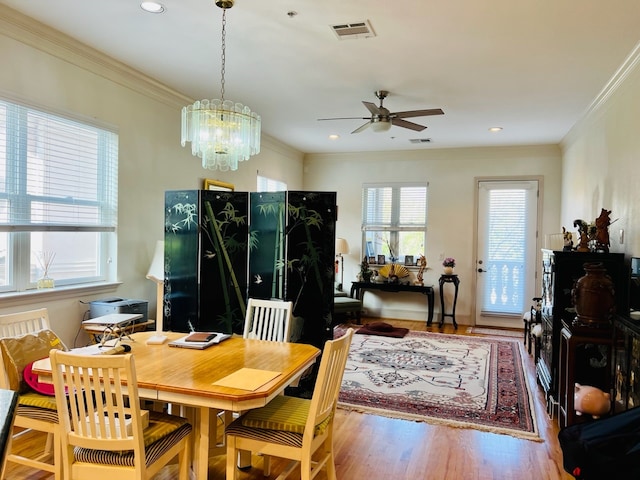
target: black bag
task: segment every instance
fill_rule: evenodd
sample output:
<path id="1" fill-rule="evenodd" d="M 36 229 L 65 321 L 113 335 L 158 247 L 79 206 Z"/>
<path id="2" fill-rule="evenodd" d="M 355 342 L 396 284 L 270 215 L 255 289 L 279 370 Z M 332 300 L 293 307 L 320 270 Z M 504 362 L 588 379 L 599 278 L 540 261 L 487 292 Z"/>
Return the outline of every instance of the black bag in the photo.
<path id="1" fill-rule="evenodd" d="M 563 453 L 563 468 L 577 479 L 584 480 L 600 479 L 615 480 L 640 479 L 640 406 L 618 414 L 591 422 L 572 425 L 561 430 L 558 435 L 559 440 Z"/>

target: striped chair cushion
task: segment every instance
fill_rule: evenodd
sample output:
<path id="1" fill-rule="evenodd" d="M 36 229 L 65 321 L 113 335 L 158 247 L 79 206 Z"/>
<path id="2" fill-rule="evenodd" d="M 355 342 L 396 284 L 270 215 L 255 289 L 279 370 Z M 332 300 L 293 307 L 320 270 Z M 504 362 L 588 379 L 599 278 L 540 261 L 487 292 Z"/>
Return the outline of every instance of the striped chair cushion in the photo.
<path id="1" fill-rule="evenodd" d="M 56 399 L 52 396 L 40 394 L 35 392 L 27 392 L 20 395 L 19 398 L 19 405 L 30 406 L 45 409 L 57 411 Z"/>
<path id="2" fill-rule="evenodd" d="M 150 412 L 150 423 L 148 428 L 144 430 L 145 442 L 146 462 L 147 466 L 155 461 L 180 440 L 191 432 L 192 426 L 183 418 L 164 414 L 157 412 Z M 134 451 L 112 451 L 98 450 L 76 447 L 74 451 L 75 461 L 82 462 L 121 466 L 134 466 Z"/>
<path id="3" fill-rule="evenodd" d="M 278 396 L 262 408 L 252 410 L 243 415 L 240 419 L 243 426 L 262 429 L 273 430 L 303 434 L 308 415 L 311 402 L 310 400 L 296 397 Z M 315 427 L 315 435 L 322 433 L 330 422 L 332 416 L 329 416 Z"/>
<path id="4" fill-rule="evenodd" d="M 232 435 L 240 437 L 247 438 L 294 447 L 301 448 L 302 446 L 303 435 L 298 433 L 290 432 L 286 431 L 272 430 L 250 427 L 243 426 L 240 418 L 231 423 L 224 432 L 228 435 Z"/>
<path id="5" fill-rule="evenodd" d="M 29 404 L 23 404 L 19 403 L 16 411 L 16 415 L 22 417 L 54 423 L 58 423 L 58 414 L 56 409 L 46 408 L 42 408 L 38 406 L 33 406 Z M 18 398 L 21 399 L 22 395 Z"/>

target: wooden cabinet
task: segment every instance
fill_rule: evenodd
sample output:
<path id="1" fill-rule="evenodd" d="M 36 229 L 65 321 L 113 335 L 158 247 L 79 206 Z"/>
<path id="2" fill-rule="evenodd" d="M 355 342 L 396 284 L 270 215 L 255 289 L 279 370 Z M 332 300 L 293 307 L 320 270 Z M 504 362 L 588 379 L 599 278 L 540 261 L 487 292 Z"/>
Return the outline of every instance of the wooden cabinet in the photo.
<path id="1" fill-rule="evenodd" d="M 581 417 L 576 414 L 574 407 L 575 384 L 588 385 L 599 388 L 605 392 L 610 392 L 611 386 L 612 328 L 577 328 L 564 322 L 561 332 L 559 355 L 559 365 L 558 398 L 559 403 L 558 414 L 558 425 L 562 428 L 591 417 L 586 415 Z"/>
<path id="2" fill-rule="evenodd" d="M 613 384 L 613 408 L 616 413 L 640 406 L 640 321 L 633 320 L 625 316 L 616 316 L 614 322 L 614 329 L 613 333 L 614 345 L 612 368 Z"/>
<path id="3" fill-rule="evenodd" d="M 548 412 L 552 415 L 555 405 L 560 403 L 559 395 L 560 343 L 563 324 L 571 325 L 575 316 L 571 293 L 576 281 L 586 274 L 582 265 L 586 263 L 601 262 L 614 282 L 616 308 L 619 313 L 628 310 L 628 288 L 629 274 L 623 253 L 612 253 L 571 252 L 542 250 L 543 263 L 542 267 L 542 333 L 539 358 L 536 366 L 537 378 L 545 393 Z"/>

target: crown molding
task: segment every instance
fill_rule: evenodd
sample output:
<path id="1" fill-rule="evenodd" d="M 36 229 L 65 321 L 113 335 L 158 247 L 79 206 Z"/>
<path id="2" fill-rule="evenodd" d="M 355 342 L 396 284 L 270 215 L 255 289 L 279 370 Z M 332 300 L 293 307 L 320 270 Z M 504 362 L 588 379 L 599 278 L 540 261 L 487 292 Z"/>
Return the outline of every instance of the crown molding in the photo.
<path id="1" fill-rule="evenodd" d="M 82 43 L 71 37 L 4 5 L 0 5 L 0 31 L 4 35 L 46 53 L 77 66 L 92 73 L 103 77 L 115 83 L 170 106 L 180 108 L 186 104 L 192 104 L 194 100 L 180 93 L 136 70 Z"/>

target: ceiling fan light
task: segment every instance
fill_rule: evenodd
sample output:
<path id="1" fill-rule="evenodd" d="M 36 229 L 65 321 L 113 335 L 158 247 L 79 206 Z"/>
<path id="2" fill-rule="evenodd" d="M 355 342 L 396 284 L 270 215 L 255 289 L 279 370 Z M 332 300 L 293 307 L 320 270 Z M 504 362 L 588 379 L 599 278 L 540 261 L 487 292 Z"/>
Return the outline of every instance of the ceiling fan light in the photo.
<path id="1" fill-rule="evenodd" d="M 375 121 L 371 123 L 370 128 L 375 132 L 384 132 L 389 131 L 392 125 L 390 121 L 386 121 L 380 120 L 379 121 Z"/>

